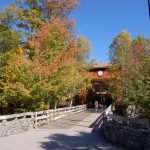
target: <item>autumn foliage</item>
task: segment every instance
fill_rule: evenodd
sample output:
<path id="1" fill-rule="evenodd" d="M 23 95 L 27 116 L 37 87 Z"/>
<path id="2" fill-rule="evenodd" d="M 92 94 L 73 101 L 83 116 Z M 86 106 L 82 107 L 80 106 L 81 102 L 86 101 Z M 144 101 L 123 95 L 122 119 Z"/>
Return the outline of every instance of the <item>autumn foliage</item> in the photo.
<path id="1" fill-rule="evenodd" d="M 122 107 L 122 105 L 131 106 L 134 108 L 132 112 L 134 114 L 130 114 L 130 116 L 135 117 L 142 117 L 149 118 L 150 116 L 150 91 L 149 87 L 150 83 L 150 52 L 149 39 L 147 39 L 142 36 L 141 35 L 132 40 L 131 39 L 129 35 L 126 31 L 122 31 L 120 34 L 115 37 L 110 47 L 110 60 L 112 64 L 112 65 L 109 69 L 110 72 L 113 72 L 113 77 L 109 80 L 108 85 L 110 86 L 109 91 L 110 93 L 116 101 L 120 106 L 118 107 Z"/>
<path id="2" fill-rule="evenodd" d="M 90 48 L 90 43 L 85 39 L 81 37 L 77 38 L 74 32 L 74 22 L 68 19 L 68 15 L 80 5 L 76 0 L 57 0 L 59 1 L 51 0 L 26 0 L 21 2 L 16 1 L 13 6 L 7 7 L 1 13 L 0 24 L 8 27 L 7 31 L 11 30 L 20 36 L 20 40 L 17 40 L 17 44 L 13 47 L 3 50 L 0 54 L 1 58 L 0 75 L 0 104 L 2 114 L 29 111 L 33 111 L 47 109 L 56 107 L 58 103 L 64 101 L 69 98 L 71 98 L 75 95 L 86 91 L 90 86 L 90 79 L 88 74 L 89 64 L 87 61 Z"/>

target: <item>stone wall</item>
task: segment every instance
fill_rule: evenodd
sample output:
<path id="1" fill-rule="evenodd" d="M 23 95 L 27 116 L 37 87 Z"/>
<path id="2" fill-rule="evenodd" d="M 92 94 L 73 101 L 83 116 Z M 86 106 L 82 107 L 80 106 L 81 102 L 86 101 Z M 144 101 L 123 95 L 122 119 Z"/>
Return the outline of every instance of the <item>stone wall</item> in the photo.
<path id="1" fill-rule="evenodd" d="M 24 118 L 20 119 L 16 118 L 14 120 L 10 121 L 3 120 L 0 124 L 0 137 L 2 136 L 6 136 L 22 132 L 29 130 L 33 128 L 33 122 L 31 118 Z"/>
<path id="2" fill-rule="evenodd" d="M 113 142 L 118 145 L 126 147 L 135 150 L 133 149 L 140 150 L 150 150 L 150 129 L 142 129 L 137 127 L 124 125 L 117 123 L 111 122 L 105 122 L 104 125 L 104 134 L 107 139 Z"/>

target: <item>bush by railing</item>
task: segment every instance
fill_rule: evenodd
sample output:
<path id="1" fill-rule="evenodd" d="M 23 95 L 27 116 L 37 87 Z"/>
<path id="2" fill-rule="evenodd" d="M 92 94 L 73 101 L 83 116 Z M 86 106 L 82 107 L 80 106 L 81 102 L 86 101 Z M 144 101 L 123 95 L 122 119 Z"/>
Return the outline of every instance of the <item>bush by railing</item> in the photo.
<path id="1" fill-rule="evenodd" d="M 118 121 L 118 122 L 127 124 L 140 125 L 142 127 L 150 128 L 149 127 L 149 119 L 142 119 L 134 118 L 119 116 L 115 116 L 111 114 L 107 114 L 107 119 L 111 120 L 109 119 L 113 120 Z"/>
<path id="2" fill-rule="evenodd" d="M 132 118 L 128 117 L 118 116 L 113 115 L 113 106 L 114 108 L 113 104 L 111 105 L 105 110 L 104 114 L 105 122 L 109 120 L 110 122 L 110 120 L 113 121 L 117 121 L 119 123 L 130 124 L 134 124 L 137 125 L 135 124 L 142 126 L 140 127 L 144 127 L 149 128 L 150 126 L 150 120 L 148 119 L 144 119 Z"/>

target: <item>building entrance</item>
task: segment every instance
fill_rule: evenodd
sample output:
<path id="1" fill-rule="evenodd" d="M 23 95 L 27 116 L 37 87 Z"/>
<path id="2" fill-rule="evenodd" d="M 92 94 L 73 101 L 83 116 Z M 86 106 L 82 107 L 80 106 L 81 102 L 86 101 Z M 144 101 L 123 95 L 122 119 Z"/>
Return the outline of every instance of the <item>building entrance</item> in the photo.
<path id="1" fill-rule="evenodd" d="M 99 101 L 98 102 L 100 106 L 101 107 L 105 107 L 103 106 L 108 107 L 112 102 L 112 100 L 110 96 L 107 92 L 107 89 L 108 91 L 106 84 L 105 86 L 104 82 L 100 81 L 95 81 L 93 82 L 92 83 L 93 87 L 92 90 L 88 91 L 87 100 L 87 102 L 88 108 L 92 108 L 96 107 L 94 105 L 95 101 Z"/>

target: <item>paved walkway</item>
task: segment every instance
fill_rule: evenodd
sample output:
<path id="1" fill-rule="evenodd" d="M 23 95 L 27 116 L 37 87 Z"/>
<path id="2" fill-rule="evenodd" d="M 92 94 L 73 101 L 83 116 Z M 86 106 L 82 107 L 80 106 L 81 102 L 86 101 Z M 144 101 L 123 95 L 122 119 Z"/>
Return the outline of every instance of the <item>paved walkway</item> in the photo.
<path id="1" fill-rule="evenodd" d="M 0 150 L 125 150 L 125 149 L 114 145 L 106 140 L 103 136 L 101 129 L 100 128 L 99 129 L 101 120 L 100 113 L 95 113 L 94 110 L 87 110 L 87 111 L 67 117 L 68 118 L 57 120 L 59 121 L 54 122 L 49 125 L 42 126 L 41 128 L 10 136 L 6 137 L 1 137 L 0 140 Z"/>

